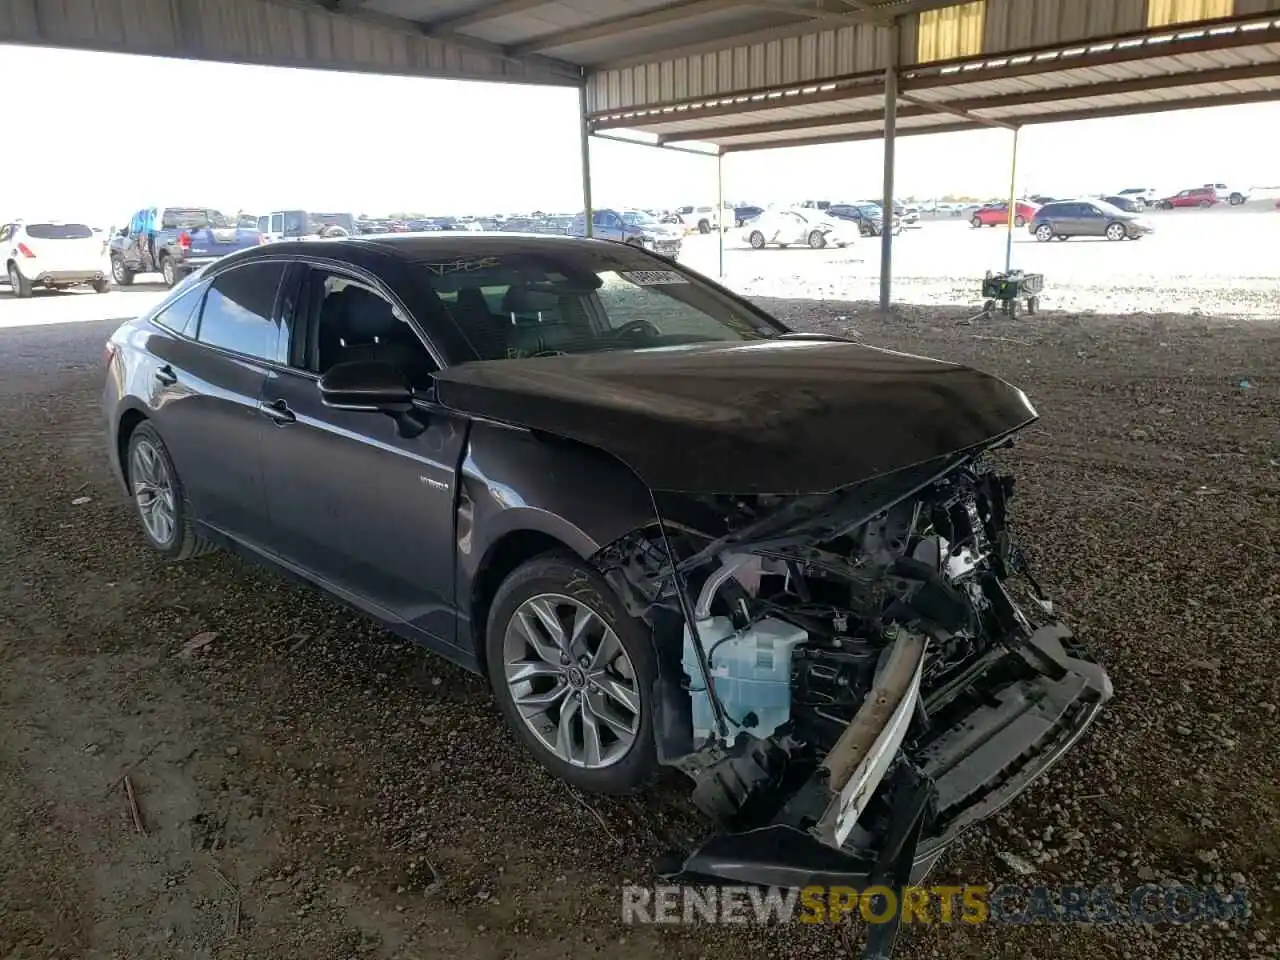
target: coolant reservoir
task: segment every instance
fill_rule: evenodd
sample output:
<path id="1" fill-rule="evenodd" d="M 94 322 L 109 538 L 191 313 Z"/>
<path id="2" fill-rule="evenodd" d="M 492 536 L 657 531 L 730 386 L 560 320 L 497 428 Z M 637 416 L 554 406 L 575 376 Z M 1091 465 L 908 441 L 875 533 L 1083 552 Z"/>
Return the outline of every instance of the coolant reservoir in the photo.
<path id="1" fill-rule="evenodd" d="M 792 649 L 809 638 L 804 630 L 780 619 L 764 618 L 738 633 L 729 618 L 717 616 L 698 621 L 698 634 L 709 657 L 714 688 L 727 716 L 730 740 L 742 729 L 761 739 L 766 738 L 790 718 L 790 669 Z M 714 717 L 692 641 L 692 634 L 686 625 L 683 661 L 683 667 L 691 682 L 692 711 L 695 744 L 704 739 L 714 731 Z"/>

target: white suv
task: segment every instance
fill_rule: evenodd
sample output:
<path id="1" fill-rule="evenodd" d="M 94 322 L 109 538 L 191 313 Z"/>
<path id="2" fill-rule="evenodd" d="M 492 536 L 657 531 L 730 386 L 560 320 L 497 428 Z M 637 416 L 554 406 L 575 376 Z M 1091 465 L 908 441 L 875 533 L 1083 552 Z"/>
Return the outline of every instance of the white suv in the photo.
<path id="1" fill-rule="evenodd" d="M 4 262 L 4 275 L 14 295 L 21 298 L 30 297 L 35 286 L 52 289 L 63 289 L 79 285 L 90 285 L 99 294 L 109 290 L 106 254 L 107 240 L 103 234 L 82 223 L 18 221 L 0 225 L 0 255 Z"/>

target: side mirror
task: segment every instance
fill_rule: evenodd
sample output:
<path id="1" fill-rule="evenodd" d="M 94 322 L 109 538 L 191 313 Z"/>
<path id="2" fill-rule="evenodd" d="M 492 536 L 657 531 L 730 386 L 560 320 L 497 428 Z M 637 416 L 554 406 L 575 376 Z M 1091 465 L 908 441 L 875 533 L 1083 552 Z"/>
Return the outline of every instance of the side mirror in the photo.
<path id="1" fill-rule="evenodd" d="M 362 412 L 381 412 L 397 415 L 410 409 L 414 395 L 413 390 L 401 372 L 393 366 L 382 361 L 369 361 L 360 360 L 343 362 L 333 365 L 320 379 L 318 385 L 323 404 L 331 408 Z"/>

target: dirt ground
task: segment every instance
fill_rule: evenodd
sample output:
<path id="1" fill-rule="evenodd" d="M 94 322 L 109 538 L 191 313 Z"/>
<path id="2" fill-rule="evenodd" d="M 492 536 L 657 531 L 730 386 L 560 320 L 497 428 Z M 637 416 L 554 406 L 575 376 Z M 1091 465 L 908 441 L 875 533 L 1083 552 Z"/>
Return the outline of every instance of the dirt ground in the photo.
<path id="1" fill-rule="evenodd" d="M 703 831 L 676 776 L 643 798 L 585 800 L 540 770 L 506 732 L 482 681 L 401 642 L 318 595 L 223 554 L 171 567 L 144 549 L 128 505 L 109 479 L 99 434 L 100 349 L 112 322 L 0 330 L 0 863 L 0 958 L 290 958 L 843 957 L 848 946 L 829 927 L 622 926 L 620 884 L 651 882 L 654 859 Z M 937 881 L 1024 883 L 1000 855 L 1016 854 L 1034 864 L 1036 881 L 1124 886 L 1175 881 L 1247 887 L 1255 913 L 1247 924 L 1170 927 L 909 927 L 901 942 L 901 957 L 1072 958 L 1276 957 L 1280 880 L 1280 689 L 1276 635 L 1280 598 L 1280 333 L 1270 324 L 1171 316 L 1048 315 L 1024 321 L 956 326 L 961 309 L 913 308 L 883 319 L 859 303 L 769 300 L 767 306 L 799 327 L 852 331 L 866 342 L 975 364 L 1021 384 L 1044 416 L 1008 455 L 1019 477 L 1015 519 L 1040 580 L 1111 672 L 1117 696 L 1094 729 L 1047 779 L 945 857 Z M 127 774 L 146 832 L 136 830 L 121 779 Z"/>

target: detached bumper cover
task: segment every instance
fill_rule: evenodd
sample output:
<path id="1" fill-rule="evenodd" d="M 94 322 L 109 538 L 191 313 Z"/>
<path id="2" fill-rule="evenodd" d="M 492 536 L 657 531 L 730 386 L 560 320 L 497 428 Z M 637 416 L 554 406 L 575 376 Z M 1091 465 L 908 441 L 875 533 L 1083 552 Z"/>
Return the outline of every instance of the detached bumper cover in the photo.
<path id="1" fill-rule="evenodd" d="M 865 886 L 876 882 L 898 887 L 921 880 L 950 845 L 967 829 L 1007 805 L 1049 768 L 1084 734 L 1112 693 L 1112 685 L 1102 666 L 1067 651 L 1072 633 L 1057 623 L 1036 630 L 1022 645 L 991 658 L 964 686 L 983 690 L 983 704 L 919 750 L 906 750 L 912 765 L 901 765 L 887 780 L 871 779 L 881 747 L 903 742 L 899 707 L 915 709 L 918 683 L 914 648 L 908 648 L 898 659 L 910 668 L 906 684 L 893 684 L 888 664 L 876 688 L 891 699 L 897 690 L 900 700 L 883 704 L 884 723 L 865 751 L 838 753 L 847 737 L 867 745 L 864 712 L 876 697 L 871 695 L 821 769 L 769 825 L 753 830 L 714 836 L 666 876 L 690 882 L 741 883 L 792 888 L 813 885 Z M 878 850 L 855 850 L 841 844 L 876 788 L 893 790 L 891 821 Z M 983 683 L 996 664 L 1005 664 L 1010 657 L 1031 667 L 1022 678 L 995 685 Z M 933 692 L 921 701 L 926 712 L 940 698 L 960 694 L 954 687 Z M 792 811 L 816 806 L 820 818 L 797 818 Z M 825 791 L 826 797 L 801 800 L 799 793 Z M 903 867 L 886 877 L 886 858 Z M 912 799 L 927 793 L 929 813 Z M 851 767 L 839 760 L 857 756 Z"/>

